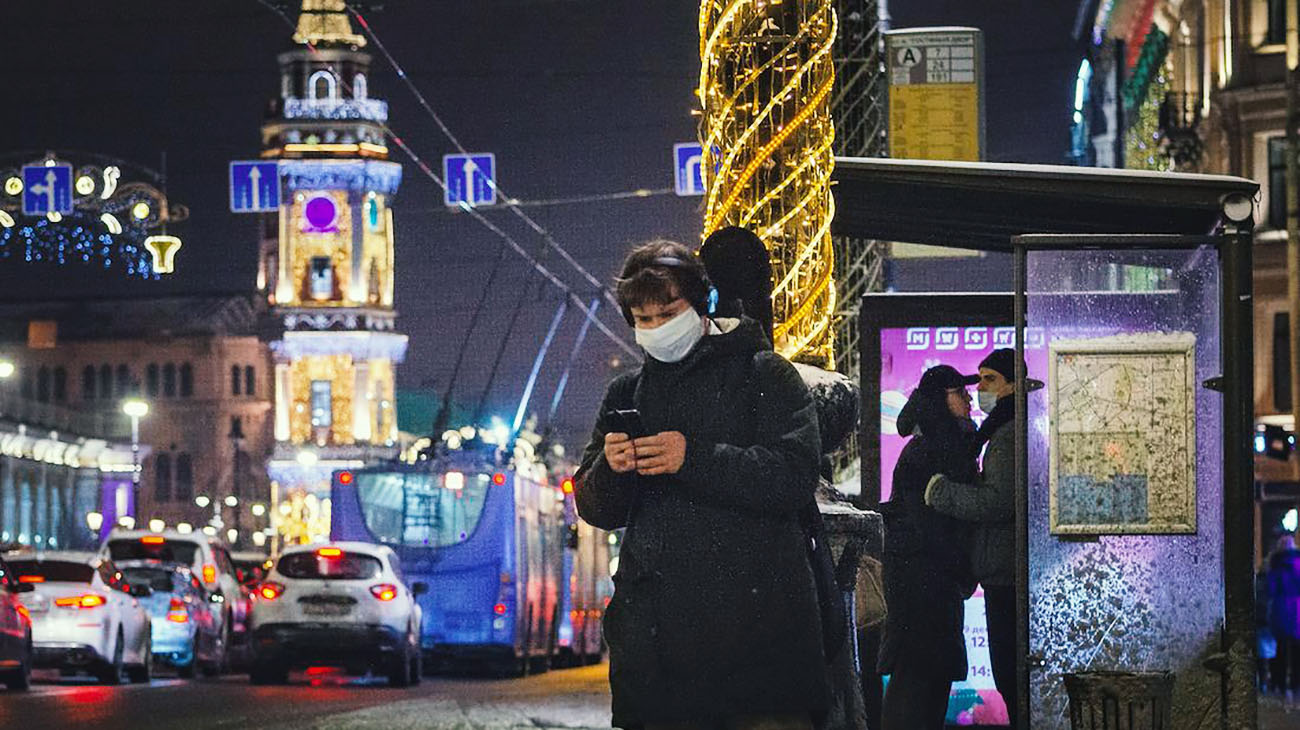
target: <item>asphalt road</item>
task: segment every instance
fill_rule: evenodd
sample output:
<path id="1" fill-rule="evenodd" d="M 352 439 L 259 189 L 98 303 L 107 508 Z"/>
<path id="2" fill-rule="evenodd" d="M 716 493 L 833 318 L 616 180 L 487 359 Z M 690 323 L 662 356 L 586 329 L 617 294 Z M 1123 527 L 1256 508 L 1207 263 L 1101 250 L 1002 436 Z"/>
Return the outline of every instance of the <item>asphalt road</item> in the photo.
<path id="1" fill-rule="evenodd" d="M 24 693 L 0 690 L 0 728 L 19 730 L 85 727 L 132 730 L 163 728 L 253 728 L 275 730 L 292 728 L 401 730 L 420 728 L 454 728 L 464 730 L 523 728 L 610 728 L 607 664 L 560 670 L 518 679 L 497 679 L 437 676 L 425 678 L 419 687 L 392 690 L 381 679 L 348 678 L 333 674 L 310 676 L 294 672 L 287 686 L 251 686 L 244 674 L 211 679 L 184 680 L 162 677 L 147 685 L 100 686 L 83 679 L 61 679 L 54 675 L 37 673 L 32 689 Z"/>

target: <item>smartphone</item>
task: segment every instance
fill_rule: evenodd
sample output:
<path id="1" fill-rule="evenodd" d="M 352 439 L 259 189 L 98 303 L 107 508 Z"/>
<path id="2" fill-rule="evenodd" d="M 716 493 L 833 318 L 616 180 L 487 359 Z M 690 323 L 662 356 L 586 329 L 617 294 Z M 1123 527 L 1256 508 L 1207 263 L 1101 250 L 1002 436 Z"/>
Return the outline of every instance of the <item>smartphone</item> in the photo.
<path id="1" fill-rule="evenodd" d="M 609 432 L 619 432 L 627 434 L 634 439 L 647 435 L 639 412 L 635 409 L 619 409 L 610 411 L 607 414 L 611 424 Z"/>

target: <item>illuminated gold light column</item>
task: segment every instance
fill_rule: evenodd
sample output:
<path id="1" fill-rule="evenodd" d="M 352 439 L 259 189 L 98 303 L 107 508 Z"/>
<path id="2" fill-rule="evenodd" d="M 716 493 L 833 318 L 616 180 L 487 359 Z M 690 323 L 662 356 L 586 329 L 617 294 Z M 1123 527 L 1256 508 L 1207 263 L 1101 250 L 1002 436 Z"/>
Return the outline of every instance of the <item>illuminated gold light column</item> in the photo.
<path id="1" fill-rule="evenodd" d="M 707 191 L 703 235 L 733 224 L 756 232 L 771 253 L 774 277 L 775 348 L 785 356 L 828 366 L 833 363 L 831 320 L 836 305 L 830 225 L 835 210 L 831 193 L 833 127 L 830 103 L 835 71 L 831 54 L 837 23 L 831 0 L 703 0 L 700 13 L 701 71 L 697 93 L 702 106 L 701 135 Z"/>

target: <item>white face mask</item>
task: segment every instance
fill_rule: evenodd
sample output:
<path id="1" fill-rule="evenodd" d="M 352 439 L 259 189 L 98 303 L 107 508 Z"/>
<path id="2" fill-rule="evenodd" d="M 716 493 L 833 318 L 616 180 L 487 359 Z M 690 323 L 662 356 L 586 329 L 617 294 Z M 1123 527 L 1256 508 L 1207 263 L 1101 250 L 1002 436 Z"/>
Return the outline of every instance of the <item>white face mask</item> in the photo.
<path id="1" fill-rule="evenodd" d="M 683 359 L 703 336 L 703 327 L 700 315 L 693 308 L 689 307 L 658 327 L 651 329 L 635 328 L 635 339 L 648 355 L 658 361 L 669 363 L 677 362 Z"/>
<path id="2" fill-rule="evenodd" d="M 999 399 L 995 393 L 987 391 L 977 391 L 977 398 L 979 409 L 986 414 L 991 413 Z"/>

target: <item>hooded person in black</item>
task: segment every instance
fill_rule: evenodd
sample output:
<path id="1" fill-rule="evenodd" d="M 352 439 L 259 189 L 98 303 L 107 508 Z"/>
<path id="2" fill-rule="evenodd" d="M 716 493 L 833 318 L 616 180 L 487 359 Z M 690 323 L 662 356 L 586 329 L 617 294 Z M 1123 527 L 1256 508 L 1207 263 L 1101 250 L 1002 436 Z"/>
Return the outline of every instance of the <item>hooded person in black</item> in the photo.
<path id="1" fill-rule="evenodd" d="M 671 242 L 656 242 L 636 248 L 627 258 L 618 286 L 619 301 L 647 357 L 639 371 L 622 375 L 610 384 L 575 481 L 576 504 L 583 519 L 602 529 L 626 528 L 605 625 L 615 727 L 808 730 L 829 703 L 817 597 L 798 511 L 812 500 L 817 483 L 820 441 L 814 404 L 793 365 L 775 353 L 755 320 L 708 318 L 708 284 L 702 267 L 687 247 Z M 637 409 L 645 436 L 624 433 L 618 410 Z"/>
<path id="2" fill-rule="evenodd" d="M 926 371 L 897 419 L 899 435 L 910 438 L 894 470 L 891 500 L 880 505 L 885 524 L 883 572 L 885 599 L 889 608 L 879 658 L 879 672 L 890 675 L 882 715 L 884 730 L 942 730 L 952 681 L 965 679 L 967 666 L 963 625 L 963 602 L 975 588 L 969 566 L 968 527 L 958 520 L 943 515 L 924 504 L 924 492 L 932 476 L 940 473 L 960 482 L 974 479 L 977 470 L 971 444 L 974 429 L 969 417 L 971 399 L 966 387 L 979 381 L 977 376 L 963 376 L 950 366 L 938 365 Z"/>

